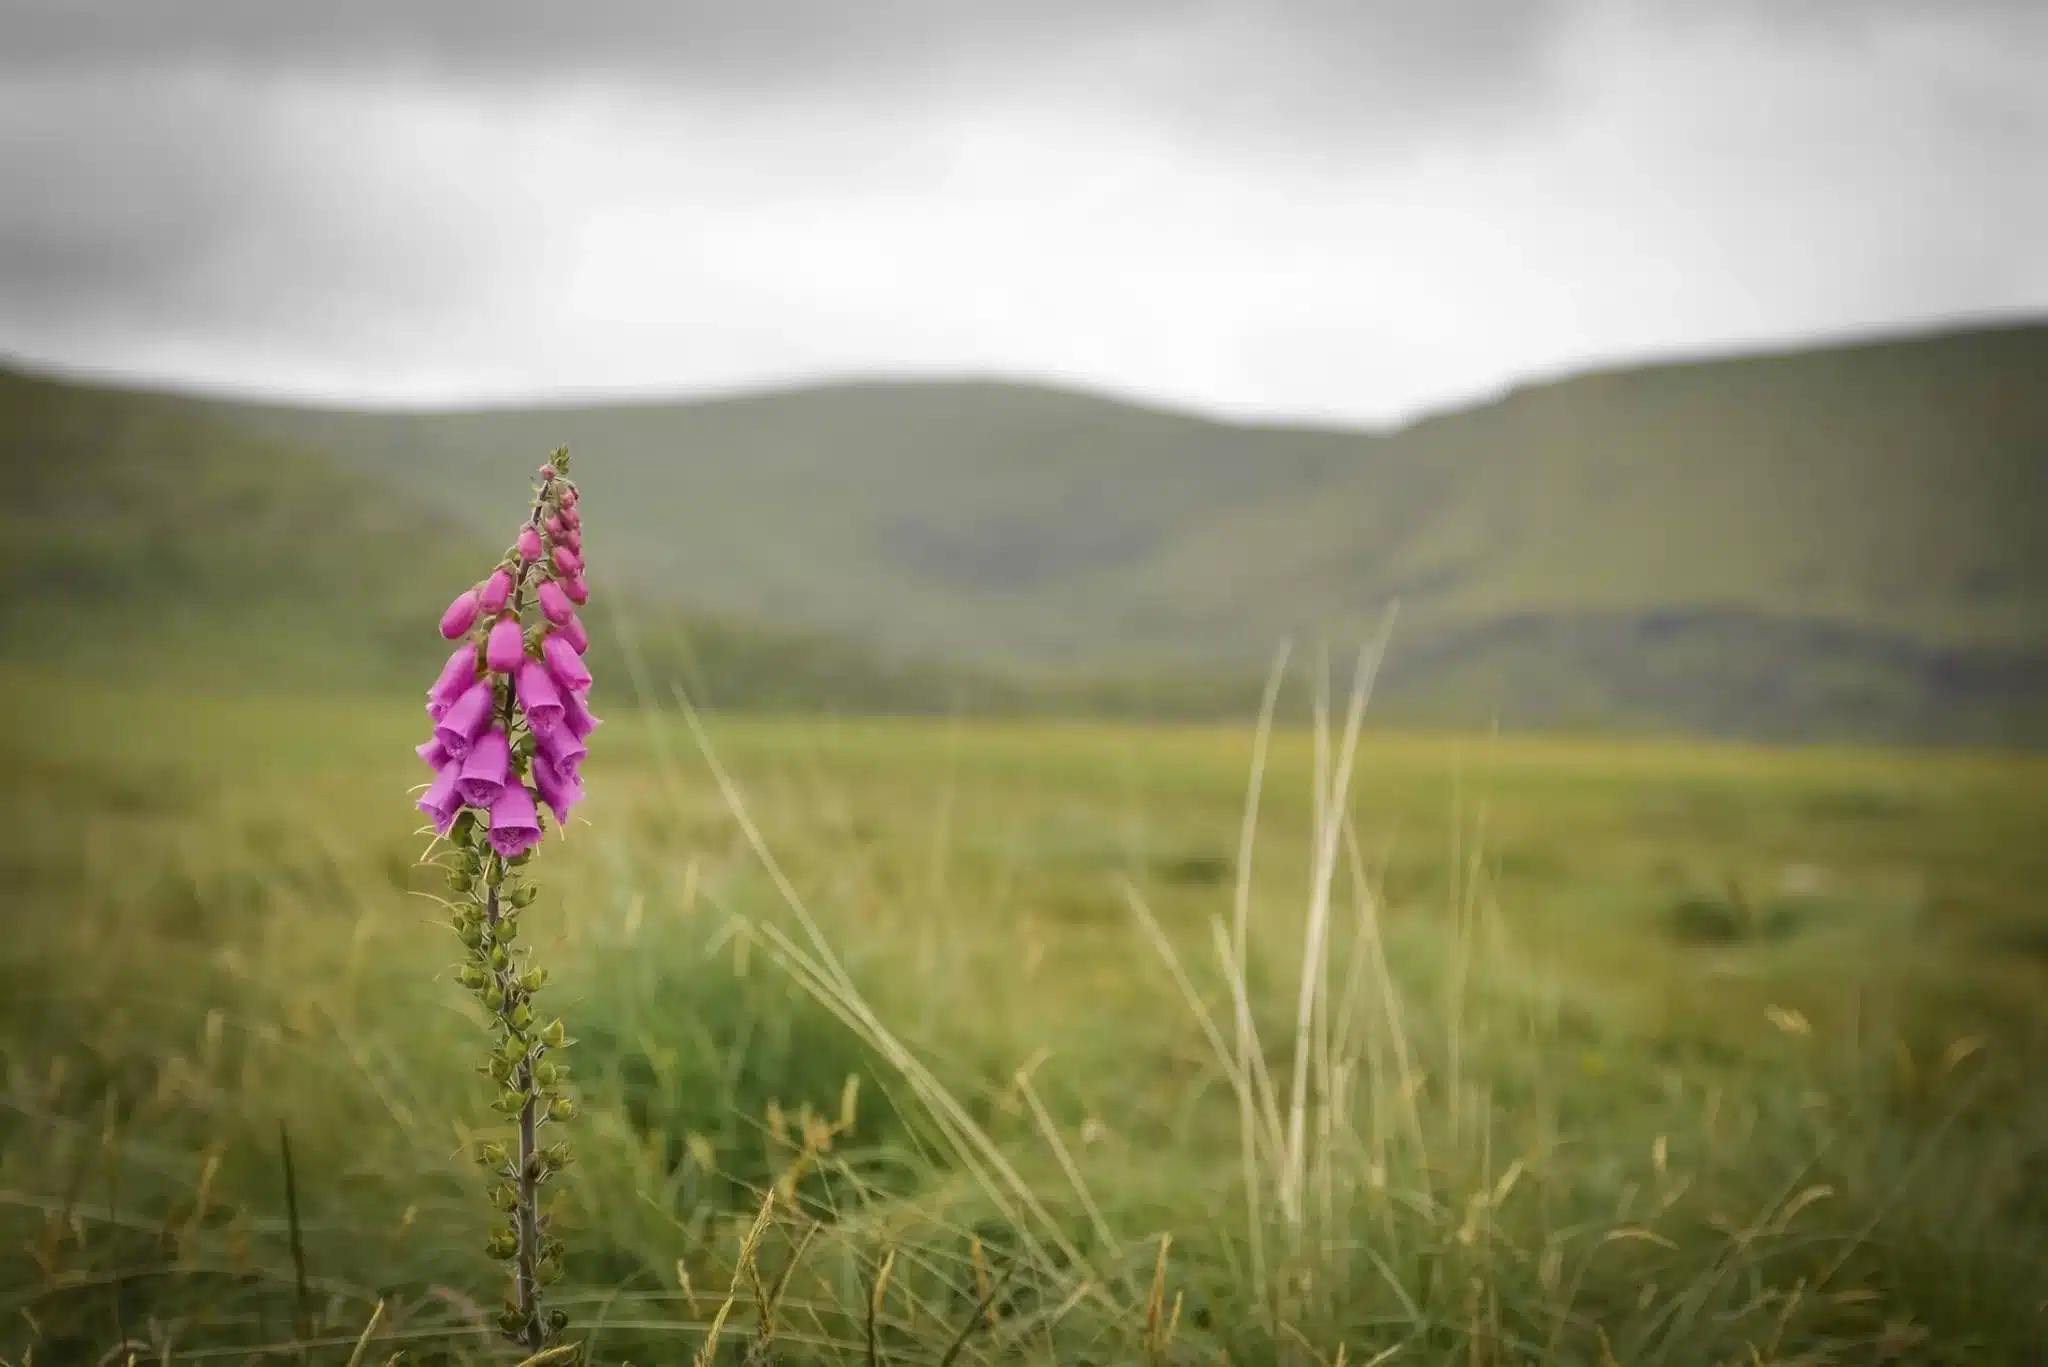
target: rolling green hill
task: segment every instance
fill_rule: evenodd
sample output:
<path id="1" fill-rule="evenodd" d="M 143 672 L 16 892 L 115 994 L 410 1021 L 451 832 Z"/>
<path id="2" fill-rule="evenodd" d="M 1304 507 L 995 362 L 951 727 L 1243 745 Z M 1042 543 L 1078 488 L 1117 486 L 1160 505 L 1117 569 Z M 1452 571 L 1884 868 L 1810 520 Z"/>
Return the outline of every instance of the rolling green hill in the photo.
<path id="1" fill-rule="evenodd" d="M 1359 638 L 1399 599 L 1400 616 L 1379 699 L 1390 715 L 1431 722 L 1632 726 L 1778 738 L 1869 737 L 1999 743 L 2048 737 L 2048 326 L 2012 326 L 1592 374 L 1521 388 L 1495 401 L 1381 433 L 1226 424 L 1073 392 L 992 382 L 850 383 L 697 402 L 609 404 L 447 414 L 368 414 L 191 401 L 189 411 L 235 431 L 329 453 L 356 478 L 389 478 L 449 518 L 503 520 L 470 496 L 499 480 L 506 455 L 571 444 L 607 492 L 591 524 L 606 571 L 647 599 L 866 642 L 887 656 L 947 657 L 970 669 L 1052 676 L 1210 677 L 1234 682 L 1182 695 L 1183 706 L 1239 701 L 1283 634 Z"/>
<path id="2" fill-rule="evenodd" d="M 9 491 L 12 532 L 0 544 L 0 663 L 62 676 L 158 678 L 184 689 L 424 689 L 448 651 L 433 625 L 449 599 L 494 563 L 506 534 L 523 514 L 524 475 L 546 451 L 528 444 L 500 454 L 473 500 L 474 526 L 435 510 L 383 469 L 353 468 L 186 400 L 36 379 L 0 370 L 0 463 Z M 596 601 L 590 613 L 593 665 L 616 700 L 629 696 L 630 674 L 617 622 L 628 623 L 651 687 L 679 679 L 703 702 L 764 707 L 938 708 L 975 680 L 932 667 L 884 662 L 866 651 L 809 633 L 757 629 L 712 616 L 688 615 L 642 596 L 618 604 Z"/>

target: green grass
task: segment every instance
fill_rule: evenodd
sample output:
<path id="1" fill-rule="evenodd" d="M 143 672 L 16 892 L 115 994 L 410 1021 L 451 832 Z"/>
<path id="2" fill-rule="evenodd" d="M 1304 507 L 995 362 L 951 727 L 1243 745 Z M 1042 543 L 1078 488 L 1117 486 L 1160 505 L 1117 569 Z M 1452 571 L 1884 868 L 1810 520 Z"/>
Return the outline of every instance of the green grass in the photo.
<path id="1" fill-rule="evenodd" d="M 684 717 L 610 707 L 594 745 L 587 821 L 541 854 L 535 924 L 585 1101 L 559 1212 L 572 1250 L 562 1303 L 601 1362 L 689 1362 L 732 1285 L 725 1362 L 758 1332 L 753 1282 L 734 1267 L 763 1189 L 789 1174 L 806 1123 L 827 1149 L 789 1182 L 754 1258 L 776 1304 L 775 1361 L 864 1362 L 875 1270 L 889 1260 L 874 1333 L 887 1362 L 936 1364 L 971 1321 L 956 1361 L 1391 1364 L 2029 1363 L 2048 1334 L 2048 1014 L 2046 766 L 2009 757 L 1381 735 L 1368 726 L 1339 824 L 1318 828 L 1316 736 L 1284 729 L 1267 749 L 1251 867 L 1240 868 L 1251 728 L 705 717 L 706 751 Z M 82 684 L 11 672 L 0 1012 L 0 1360 L 91 1363 L 127 1337 L 138 1362 L 295 1361 L 294 1317 L 309 1321 L 307 1360 L 342 1364 L 383 1300 L 363 1361 L 484 1361 L 496 1288 L 478 1176 L 460 1150 L 487 1117 L 474 1065 L 483 1036 L 456 984 L 407 796 L 423 719 L 414 702 Z M 1317 899 L 1318 829 L 1332 833 L 1326 982 L 1311 1016 L 1298 1165 L 1288 1157 L 1299 974 Z M 307 1294 L 297 1291 L 279 1129 L 289 1133 Z M 1221 964 L 1242 872 L 1248 921 L 1242 974 Z M 980 1322 L 978 1266 L 1002 1284 Z M 1232 982 L 1260 1047 L 1245 1053 Z"/>

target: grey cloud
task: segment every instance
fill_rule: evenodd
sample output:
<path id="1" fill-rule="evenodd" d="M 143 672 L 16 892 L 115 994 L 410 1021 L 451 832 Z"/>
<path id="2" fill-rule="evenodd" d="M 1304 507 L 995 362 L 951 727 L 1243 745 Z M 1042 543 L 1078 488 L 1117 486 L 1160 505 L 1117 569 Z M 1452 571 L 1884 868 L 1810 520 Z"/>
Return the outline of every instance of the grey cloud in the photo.
<path id="1" fill-rule="evenodd" d="M 347 5 L 280 4 L 273 0 L 190 0 L 172 5 L 128 0 L 9 0 L 0 6 L 0 63 L 18 68 L 191 60 L 274 69 L 417 65 L 468 75 L 643 71 L 719 83 L 793 83 L 846 77 L 891 80 L 912 69 L 970 60 L 988 72 L 1145 39 L 1170 51 L 1190 39 L 1265 31 L 1300 35 L 1294 56 L 1345 62 L 1415 61 L 1488 69 L 1500 52 L 1554 21 L 1559 4 L 1522 0 L 1071 0 L 671 0 L 590 0 L 574 5 L 531 0 L 358 1 Z"/>
<path id="2" fill-rule="evenodd" d="M 256 341 L 302 336 L 309 327 L 366 341 L 471 293 L 492 266 L 491 239 L 469 233 L 456 202 L 421 216 L 380 201 L 376 154 L 357 161 L 307 141 L 304 126 L 268 105 L 257 120 L 240 94 L 173 77 L 118 81 L 102 78 L 0 85 L 0 177 L 10 189 L 0 200 L 0 347 L 62 339 L 150 338 L 181 333 L 194 321 Z"/>
<path id="3" fill-rule="evenodd" d="M 1680 22 L 1727 19 L 1760 29 L 1848 37 L 1873 24 L 1932 16 L 1983 25 L 2023 24 L 2041 12 L 2036 0 L 1789 0 L 1451 0 L 803 0 L 363 0 L 326 5 L 271 0 L 0 0 L 0 67 L 24 70 L 190 61 L 263 70 L 420 69 L 458 76 L 545 81 L 551 76 L 640 74 L 709 87 L 801 86 L 812 82 L 893 83 L 918 72 L 966 69 L 983 79 L 1114 50 L 1170 68 L 1231 56 L 1248 65 L 1272 57 L 1282 68 L 1362 83 L 1390 78 L 1486 81 L 1523 67 L 1576 13 L 1614 5 Z"/>
<path id="4" fill-rule="evenodd" d="M 358 0 L 330 6 L 257 0 L 0 0 L 0 72 L 126 69 L 183 65 L 263 73 L 414 73 L 435 81 L 529 85 L 536 89 L 589 79 L 636 81 L 676 97 L 850 93 L 881 100 L 943 92 L 1008 94 L 1051 84 L 1064 98 L 1126 101 L 1194 121 L 1297 119 L 1340 127 L 1347 114 L 1384 122 L 1410 110 L 1419 116 L 1512 98 L 1535 78 L 1571 7 L 1570 0 L 964 0 L 555 0 Z"/>

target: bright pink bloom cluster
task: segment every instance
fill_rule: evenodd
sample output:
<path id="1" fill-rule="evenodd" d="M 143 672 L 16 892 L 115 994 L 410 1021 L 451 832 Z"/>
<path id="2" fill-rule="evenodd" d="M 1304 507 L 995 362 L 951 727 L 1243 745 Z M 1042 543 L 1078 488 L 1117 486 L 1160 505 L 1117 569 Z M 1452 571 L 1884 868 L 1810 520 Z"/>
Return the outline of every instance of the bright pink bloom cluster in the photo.
<path id="1" fill-rule="evenodd" d="M 583 658 L 590 641 L 574 610 L 585 601 L 577 488 L 552 463 L 542 466 L 532 515 L 503 561 L 485 580 L 460 594 L 441 616 L 442 636 L 461 642 L 428 692 L 427 711 L 436 724 L 432 738 L 417 750 L 435 776 L 419 803 L 439 834 L 447 835 L 465 806 L 477 810 L 493 849 L 510 859 L 533 847 L 541 839 L 540 808 L 543 803 L 561 825 L 584 795 L 580 770 L 588 737 L 599 723 L 587 707 L 592 678 Z M 524 618 L 530 606 L 538 619 L 529 627 Z"/>

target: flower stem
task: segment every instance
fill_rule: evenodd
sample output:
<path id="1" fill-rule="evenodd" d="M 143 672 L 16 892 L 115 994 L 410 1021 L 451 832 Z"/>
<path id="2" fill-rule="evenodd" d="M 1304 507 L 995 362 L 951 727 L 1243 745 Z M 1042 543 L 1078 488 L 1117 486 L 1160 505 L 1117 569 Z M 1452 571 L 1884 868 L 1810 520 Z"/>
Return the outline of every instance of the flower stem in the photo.
<path id="1" fill-rule="evenodd" d="M 533 1075 L 533 1049 L 530 1041 L 525 1055 L 514 1071 L 513 1087 L 525 1098 L 519 1114 L 519 1132 L 517 1156 L 517 1205 L 513 1213 L 518 1247 L 515 1265 L 515 1301 L 523 1325 L 514 1337 L 524 1346 L 535 1351 L 544 1345 L 546 1330 L 540 1310 L 537 1270 L 540 1254 L 540 1226 L 537 1205 L 537 1089 Z M 496 973 L 501 1002 L 511 1003 L 520 999 L 516 966 L 509 965 Z M 501 917 L 499 887 L 488 887 L 484 918 L 494 940 Z M 508 1017 L 504 1021 L 505 1027 L 516 1036 L 521 1033 Z"/>

